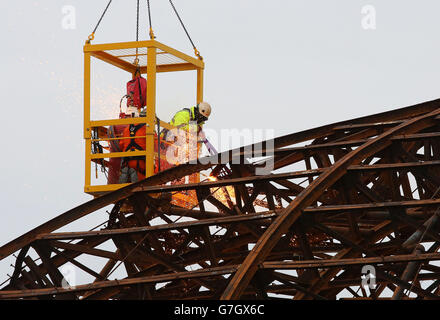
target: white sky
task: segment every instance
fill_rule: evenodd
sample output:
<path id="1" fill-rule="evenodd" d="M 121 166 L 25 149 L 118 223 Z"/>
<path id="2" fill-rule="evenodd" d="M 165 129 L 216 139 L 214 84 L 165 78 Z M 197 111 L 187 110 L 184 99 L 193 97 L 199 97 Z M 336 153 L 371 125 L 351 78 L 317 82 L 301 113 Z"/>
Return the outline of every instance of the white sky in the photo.
<path id="1" fill-rule="evenodd" d="M 206 63 L 205 80 L 205 99 L 213 105 L 213 114 L 206 127 L 213 129 L 274 129 L 277 136 L 334 122 L 414 104 L 439 97 L 438 83 L 440 51 L 438 14 L 440 7 L 439 1 L 379 0 L 288 0 L 173 0 Z M 82 47 L 106 5 L 108 0 L 49 0 L 39 1 L 0 1 L 0 11 L 2 51 L 0 83 L 3 113 L 1 149 L 3 156 L 0 160 L 2 170 L 0 193 L 2 221 L 0 228 L 0 246 L 34 227 L 91 198 L 83 193 L 84 175 L 84 151 L 82 135 L 82 90 L 83 62 Z M 158 93 L 158 116 L 167 122 L 176 110 L 192 105 L 195 94 L 195 75 L 189 71 L 178 75 L 160 75 Z M 136 0 L 114 0 L 97 33 L 94 43 L 118 42 L 135 40 Z M 128 79 L 125 74 L 96 63 L 93 81 L 97 116 L 117 115 L 119 102 Z M 151 0 L 154 29 L 159 41 L 192 55 L 192 49 L 167 0 Z M 364 5 L 373 5 L 377 12 L 377 30 L 364 30 L 361 25 L 362 17 L 361 10 Z M 71 4 L 76 10 L 76 30 L 62 29 L 62 7 Z M 142 1 L 141 39 L 147 39 L 146 1 Z M 0 267 L 1 276 L 13 269 Z"/>

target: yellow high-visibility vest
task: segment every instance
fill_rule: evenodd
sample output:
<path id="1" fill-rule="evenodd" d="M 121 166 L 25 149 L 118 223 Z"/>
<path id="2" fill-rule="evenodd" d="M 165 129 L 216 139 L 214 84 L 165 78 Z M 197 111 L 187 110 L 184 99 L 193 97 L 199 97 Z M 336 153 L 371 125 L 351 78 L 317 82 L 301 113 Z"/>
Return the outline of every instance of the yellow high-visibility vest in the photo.
<path id="1" fill-rule="evenodd" d="M 192 107 L 183 109 L 175 114 L 173 118 L 171 119 L 170 124 L 178 128 L 187 131 L 191 131 L 189 126 L 192 121 L 196 122 L 197 121 L 195 115 L 195 106 Z M 203 122 L 199 124 L 198 123 L 197 128 L 191 128 L 192 129 L 196 132 L 200 129 L 201 129 L 204 123 L 205 122 Z"/>

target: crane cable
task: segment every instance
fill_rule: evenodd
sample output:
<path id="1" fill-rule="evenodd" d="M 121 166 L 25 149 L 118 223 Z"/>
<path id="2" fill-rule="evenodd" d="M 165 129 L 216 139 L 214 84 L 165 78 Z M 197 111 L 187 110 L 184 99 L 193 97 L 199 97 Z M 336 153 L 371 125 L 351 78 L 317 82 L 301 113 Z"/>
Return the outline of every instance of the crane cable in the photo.
<path id="1" fill-rule="evenodd" d="M 140 5 L 139 1 L 141 0 L 137 0 L 137 15 L 136 20 L 137 18 L 136 23 L 136 41 L 139 41 L 139 15 Z"/>
<path id="2" fill-rule="evenodd" d="M 108 4 L 107 5 L 98 22 L 93 31 L 89 36 L 87 41 L 85 42 L 88 44 L 90 44 L 91 41 L 94 40 L 94 36 L 96 31 L 100 24 L 110 5 L 112 2 L 112 0 L 109 0 Z"/>
<path id="3" fill-rule="evenodd" d="M 176 9 L 172 1 L 173 0 L 169 0 L 170 3 L 175 13 L 183 28 L 186 34 L 192 45 L 196 56 L 201 60 L 203 60 L 203 58 L 200 54 L 200 53 L 197 49 L 188 32 L 185 26 Z"/>
<path id="4" fill-rule="evenodd" d="M 153 31 L 152 27 L 151 10 L 150 6 L 150 2 L 151 1 L 147 0 L 148 15 L 149 23 L 149 35 L 151 40 L 154 40 L 156 38 Z"/>
<path id="5" fill-rule="evenodd" d="M 204 60 L 200 53 L 197 49 L 182 20 L 176 8 L 171 0 L 169 1 L 178 19 L 188 38 L 194 50 L 195 55 L 201 60 Z M 98 22 L 93 31 L 89 36 L 86 42 L 88 45 L 93 40 L 96 32 L 112 1 L 113 0 L 109 0 L 109 1 Z M 149 28 L 150 26 L 149 33 L 150 39 L 153 40 L 156 38 L 153 31 L 152 25 L 151 12 L 150 2 L 151 1 L 147 0 L 148 15 L 149 23 Z M 137 0 L 137 22 L 136 37 L 136 41 L 139 41 L 139 0 Z M 137 58 L 138 54 L 137 52 L 135 62 L 139 62 Z"/>
<path id="6" fill-rule="evenodd" d="M 140 41 L 139 40 L 139 4 L 140 6 L 139 1 L 141 0 L 137 0 L 137 8 L 136 25 L 136 42 Z M 134 61 L 134 65 L 139 66 L 139 57 L 138 59 L 139 51 L 138 53 L 139 48 L 137 46 L 136 49 L 136 57 Z"/>

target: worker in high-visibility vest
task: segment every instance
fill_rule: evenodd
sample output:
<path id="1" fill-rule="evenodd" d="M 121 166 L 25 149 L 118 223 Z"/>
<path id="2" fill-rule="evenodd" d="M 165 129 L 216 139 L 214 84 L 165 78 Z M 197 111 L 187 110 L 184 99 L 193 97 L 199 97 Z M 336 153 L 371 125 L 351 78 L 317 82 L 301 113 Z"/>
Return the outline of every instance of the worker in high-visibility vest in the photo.
<path id="1" fill-rule="evenodd" d="M 167 160 L 174 164 L 181 163 L 197 156 L 197 144 L 200 139 L 204 140 L 204 137 L 199 137 L 199 135 L 203 135 L 202 129 L 205 122 L 209 119 L 212 109 L 209 103 L 205 102 L 202 102 L 190 108 L 185 108 L 177 112 L 170 121 L 170 124 L 177 128 L 166 133 L 164 139 L 175 144 L 181 151 L 185 149 L 184 153 L 180 152 L 179 160 L 174 159 L 170 161 L 169 156 L 167 156 Z M 171 152 L 167 155 L 174 153 L 177 148 L 173 148 L 173 152 Z"/>
<path id="2" fill-rule="evenodd" d="M 124 138 L 131 138 L 129 139 L 124 139 L 120 140 L 120 149 L 122 152 L 146 150 L 146 132 L 145 123 L 140 124 L 131 124 L 124 129 L 123 134 Z M 119 183 L 137 182 L 145 178 L 145 156 L 135 156 L 133 157 L 123 157 L 121 164 L 121 174 L 119 178 Z M 135 107 L 128 107 L 126 113 L 127 117 L 139 117 L 140 115 L 139 110 Z"/>
<path id="3" fill-rule="evenodd" d="M 197 132 L 203 127 L 204 123 L 208 120 L 211 113 L 211 106 L 206 102 L 202 102 L 190 108 L 185 108 L 175 114 L 173 118 L 171 119 L 170 124 L 178 128 L 186 131 L 190 131 L 190 125 L 197 125 Z"/>

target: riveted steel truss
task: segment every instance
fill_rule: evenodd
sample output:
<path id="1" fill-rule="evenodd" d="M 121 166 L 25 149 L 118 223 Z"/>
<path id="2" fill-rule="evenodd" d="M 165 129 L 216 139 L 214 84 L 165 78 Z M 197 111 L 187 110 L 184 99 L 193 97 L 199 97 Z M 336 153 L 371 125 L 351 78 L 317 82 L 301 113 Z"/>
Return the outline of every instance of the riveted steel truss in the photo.
<path id="1" fill-rule="evenodd" d="M 0 299 L 297 299 L 438 299 L 440 295 L 440 239 L 438 217 L 440 213 L 440 99 L 405 108 L 303 131 L 199 160 L 198 164 L 184 164 L 95 199 L 66 212 L 34 229 L 0 248 L 0 260 L 16 254 L 14 270 L 0 291 Z M 111 209 L 99 229 L 83 231 L 55 232 L 109 205 Z M 174 206 L 170 200 L 174 192 L 196 192 L 199 203 L 192 209 Z M 168 182 L 202 171 L 212 173 L 218 180 L 191 184 L 176 185 Z M 72 285 L 62 269 L 68 263 L 86 275 L 83 282 Z M 365 271 L 365 265 L 374 273 L 375 284 Z M 271 173 L 261 174 L 261 168 L 272 168 Z M 115 270 L 122 272 L 123 276 L 115 277 Z"/>

